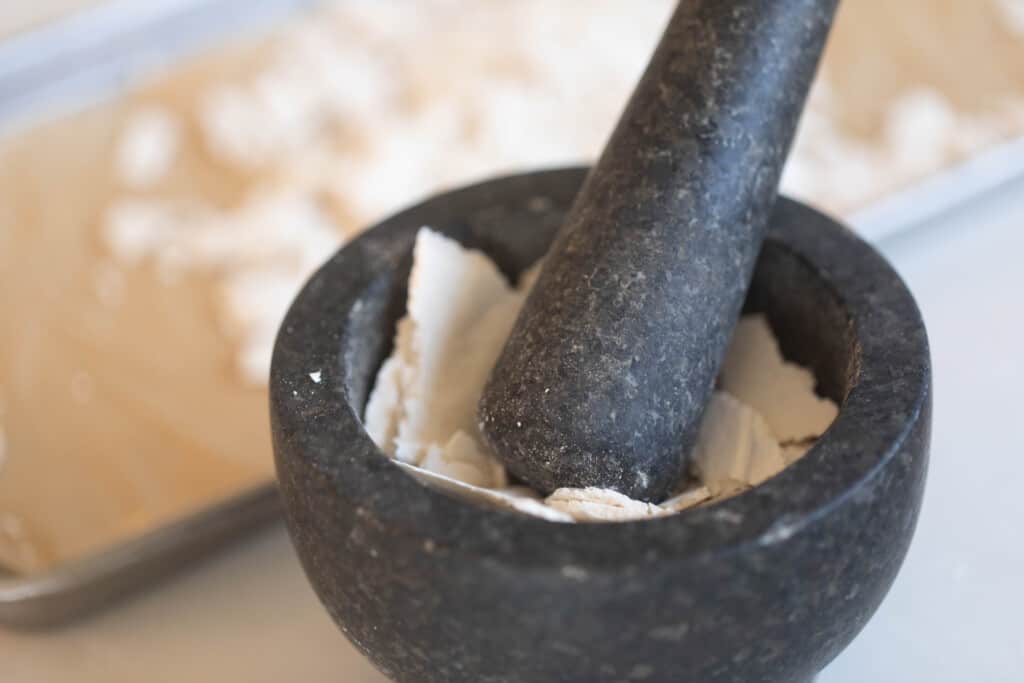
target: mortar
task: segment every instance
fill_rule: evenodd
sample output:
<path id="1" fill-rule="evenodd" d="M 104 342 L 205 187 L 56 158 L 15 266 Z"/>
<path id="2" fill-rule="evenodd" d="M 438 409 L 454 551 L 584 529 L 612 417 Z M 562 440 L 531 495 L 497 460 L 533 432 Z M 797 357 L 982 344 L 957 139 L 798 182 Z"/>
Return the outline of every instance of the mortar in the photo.
<path id="1" fill-rule="evenodd" d="M 763 485 L 729 499 L 665 518 L 616 524 L 560 524 L 484 507 L 427 487 L 403 472 L 382 453 L 363 429 L 362 413 L 379 365 L 390 352 L 396 321 L 402 316 L 415 232 L 425 224 L 489 255 L 510 278 L 544 254 L 587 172 L 576 168 L 509 176 L 435 197 L 379 223 L 336 254 L 303 288 L 284 321 L 275 347 L 270 389 L 274 450 L 289 529 L 303 566 L 320 599 L 346 636 L 385 674 L 400 682 L 694 681 L 807 682 L 851 641 L 875 611 L 897 574 L 911 539 L 923 493 L 930 428 L 931 381 L 927 338 L 918 309 L 902 281 L 879 254 L 836 221 L 790 199 L 778 200 L 745 308 L 766 314 L 787 358 L 814 370 L 820 392 L 841 404 L 837 420 L 805 456 Z"/>

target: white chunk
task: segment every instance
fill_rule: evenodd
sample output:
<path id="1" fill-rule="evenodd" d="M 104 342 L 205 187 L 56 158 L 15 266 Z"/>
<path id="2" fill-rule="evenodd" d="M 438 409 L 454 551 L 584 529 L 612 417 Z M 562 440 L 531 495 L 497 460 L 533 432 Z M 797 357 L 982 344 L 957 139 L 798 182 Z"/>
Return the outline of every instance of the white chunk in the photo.
<path id="1" fill-rule="evenodd" d="M 670 513 L 677 513 L 700 504 L 708 500 L 712 497 L 711 491 L 705 486 L 698 486 L 682 492 L 666 500 L 660 504 L 661 508 Z"/>
<path id="2" fill-rule="evenodd" d="M 508 483 L 504 467 L 482 449 L 477 442 L 463 431 L 458 430 L 443 448 L 431 446 L 419 464 L 420 468 L 472 485 L 487 488 L 502 488 Z"/>
<path id="3" fill-rule="evenodd" d="M 777 440 L 763 419 L 753 410 L 725 392 L 715 392 L 706 410 L 693 454 L 693 467 L 702 482 L 713 495 L 726 495 L 749 486 L 756 486 L 783 469 L 785 465 Z"/>
<path id="4" fill-rule="evenodd" d="M 821 436 L 839 413 L 836 404 L 815 394 L 815 378 L 809 370 L 786 361 L 764 315 L 750 315 L 740 320 L 722 366 L 719 379 L 721 388 L 761 415 L 779 442 L 800 441 Z"/>
<path id="5" fill-rule="evenodd" d="M 119 180 L 126 186 L 137 189 L 148 188 L 164 179 L 175 163 L 181 146 L 182 125 L 172 112 L 162 109 L 146 109 L 133 114 L 122 130 L 115 157 L 116 170 Z"/>
<path id="6" fill-rule="evenodd" d="M 495 490 L 476 486 L 396 460 L 395 463 L 412 476 L 429 485 L 461 497 L 498 507 L 536 516 L 555 522 L 573 522 L 573 517 L 544 505 L 537 500 L 523 495 L 516 491 Z"/>
<path id="7" fill-rule="evenodd" d="M 559 488 L 544 501 L 548 506 L 569 515 L 577 521 L 592 521 L 597 522 L 638 520 L 666 515 L 668 511 L 656 505 L 635 500 L 613 490 L 590 487 L 586 488 Z"/>
<path id="8" fill-rule="evenodd" d="M 630 521 L 677 513 L 711 499 L 720 499 L 760 484 L 801 455 L 806 446 L 790 446 L 784 454 L 772 429 L 754 409 L 724 392 L 714 393 L 694 451 L 694 468 L 702 482 L 659 505 L 637 501 L 612 490 L 561 488 L 543 501 L 531 489 L 508 488 L 505 467 L 483 447 L 474 413 L 484 383 L 539 269 L 536 265 L 521 276 L 519 290 L 511 289 L 488 258 L 424 228 L 417 236 L 409 286 L 408 315 L 398 322 L 393 355 L 383 364 L 366 409 L 366 427 L 374 440 L 409 471 L 444 490 L 557 521 Z M 798 418 L 794 432 L 808 439 L 818 437 L 835 415 L 835 406 L 814 396 L 814 381 L 809 372 L 785 362 L 763 316 L 742 320 L 726 363 L 737 376 L 722 381 L 761 402 L 769 412 L 780 399 L 774 392 L 781 387 L 789 411 L 810 401 L 812 424 Z M 786 413 L 776 415 L 784 429 L 792 424 Z"/>
<path id="9" fill-rule="evenodd" d="M 1008 28 L 1018 34 L 1024 35 L 1024 0 L 998 0 L 997 3 L 1002 13 Z"/>
<path id="10" fill-rule="evenodd" d="M 925 173 L 942 166 L 948 159 L 948 147 L 958 128 L 958 115 L 946 97 L 938 91 L 925 88 L 918 88 L 903 95 L 891 106 L 885 126 L 886 142 L 896 162 L 910 173 Z"/>
<path id="11" fill-rule="evenodd" d="M 0 512 L 0 568 L 7 569 L 21 575 L 26 575 L 42 570 L 43 564 L 38 549 L 33 541 L 33 536 L 25 527 L 20 518 L 10 513 Z"/>
<path id="12" fill-rule="evenodd" d="M 401 360 L 397 357 L 391 357 L 386 360 L 377 374 L 375 385 L 369 397 L 365 411 L 365 428 L 374 442 L 390 455 L 394 456 L 394 440 L 397 435 L 398 419 L 400 414 L 401 394 L 399 379 L 402 366 Z"/>
<path id="13" fill-rule="evenodd" d="M 522 304 L 522 295 L 509 287 L 492 262 L 480 252 L 465 250 L 455 241 L 423 228 L 417 237 L 409 289 L 408 311 L 413 324 L 411 346 L 412 362 L 404 370 L 402 391 L 403 413 L 399 426 L 398 440 L 400 444 L 443 444 L 459 430 L 471 435 L 477 435 L 476 402 Z M 405 452 L 402 459 L 415 462 L 413 454 Z"/>

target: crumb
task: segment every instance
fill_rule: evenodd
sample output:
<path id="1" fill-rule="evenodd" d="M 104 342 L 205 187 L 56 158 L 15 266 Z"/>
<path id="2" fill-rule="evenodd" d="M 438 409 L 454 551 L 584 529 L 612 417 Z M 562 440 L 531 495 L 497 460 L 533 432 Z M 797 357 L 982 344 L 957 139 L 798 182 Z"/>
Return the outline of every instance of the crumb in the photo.
<path id="1" fill-rule="evenodd" d="M 613 490 L 589 487 L 587 488 L 560 488 L 544 501 L 548 506 L 567 514 L 577 521 L 628 521 L 661 516 L 669 514 L 669 510 L 654 504 L 638 501 Z"/>
<path id="2" fill-rule="evenodd" d="M 379 371 L 365 410 L 365 427 L 382 451 L 427 483 L 461 495 L 554 521 L 610 522 L 652 518 L 677 513 L 697 505 L 735 495 L 765 481 L 799 457 L 835 416 L 835 406 L 815 396 L 813 376 L 805 369 L 785 362 L 766 320 L 756 315 L 742 320 L 730 350 L 729 377 L 722 380 L 734 390 L 771 406 L 781 392 L 791 409 L 818 408 L 794 421 L 786 413 L 770 412 L 787 431 L 802 434 L 781 447 L 779 438 L 754 407 L 721 390 L 713 394 L 693 452 L 693 468 L 699 480 L 660 505 L 634 500 L 613 490 L 561 488 L 544 500 L 528 487 L 508 487 L 508 475 L 502 463 L 485 447 L 475 420 L 476 406 L 484 384 L 539 269 L 536 265 L 520 277 L 520 287 L 512 289 L 488 258 L 424 227 L 416 236 L 407 305 L 408 314 L 398 322 L 393 352 Z"/>
<path id="3" fill-rule="evenodd" d="M 692 466 L 701 481 L 714 496 L 727 494 L 746 487 L 756 486 L 783 469 L 785 465 L 778 442 L 763 418 L 751 408 L 724 392 L 715 392 L 706 410 L 692 457 Z"/>
<path id="4" fill-rule="evenodd" d="M 174 114 L 164 109 L 148 108 L 132 113 L 120 134 L 115 160 L 116 171 L 121 184 L 134 189 L 144 189 L 159 183 L 168 175 L 178 156 L 182 135 L 182 124 Z"/>
<path id="5" fill-rule="evenodd" d="M 698 505 L 711 499 L 713 495 L 707 486 L 695 486 L 673 496 L 659 505 L 669 513 L 677 513 L 687 509 Z"/>
<path id="6" fill-rule="evenodd" d="M 397 460 L 398 465 L 415 478 L 425 483 L 463 498 L 485 503 L 497 507 L 520 512 L 555 522 L 573 522 L 572 517 L 546 505 L 535 499 L 518 493 L 479 487 Z"/>
<path id="7" fill-rule="evenodd" d="M 739 321 L 721 368 L 719 383 L 722 389 L 760 414 L 780 442 L 798 441 L 820 436 L 834 420 L 839 410 L 834 402 L 816 395 L 814 375 L 808 370 L 785 360 L 766 318 L 762 315 L 750 315 Z"/>

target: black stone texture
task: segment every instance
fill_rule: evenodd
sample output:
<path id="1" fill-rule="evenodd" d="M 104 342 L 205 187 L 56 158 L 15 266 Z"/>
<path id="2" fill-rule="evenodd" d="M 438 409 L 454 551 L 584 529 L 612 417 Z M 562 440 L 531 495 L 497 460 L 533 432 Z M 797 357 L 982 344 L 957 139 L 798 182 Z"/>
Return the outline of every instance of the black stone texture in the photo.
<path id="1" fill-rule="evenodd" d="M 904 284 L 876 251 L 827 217 L 787 199 L 777 202 L 746 306 L 767 315 L 788 358 L 814 369 L 821 391 L 842 405 L 837 420 L 806 456 L 761 486 L 733 498 L 663 519 L 615 524 L 559 524 L 475 505 L 420 484 L 400 470 L 373 444 L 362 424 L 363 407 L 381 362 L 390 353 L 396 320 L 402 315 L 415 232 L 426 224 L 489 254 L 511 276 L 544 253 L 585 176 L 583 168 L 508 177 L 443 195 L 389 218 L 341 250 L 306 284 L 284 321 L 275 347 L 270 390 L 273 442 L 287 522 L 302 564 L 321 601 L 346 635 L 381 671 L 400 683 L 547 683 L 551 682 L 794 683 L 808 680 L 846 646 L 873 614 L 897 574 L 913 532 L 925 481 L 931 400 L 929 352 L 921 317 Z M 322 371 L 320 384 L 308 377 Z"/>
<path id="2" fill-rule="evenodd" d="M 691 0 L 681 2 L 617 127 L 569 213 L 563 229 L 489 379 L 479 406 L 480 427 L 491 448 L 515 475 L 546 494 L 561 486 L 611 488 L 636 498 L 659 501 L 674 487 L 693 443 L 748 286 L 776 196 L 780 174 L 833 17 L 836 0 Z"/>

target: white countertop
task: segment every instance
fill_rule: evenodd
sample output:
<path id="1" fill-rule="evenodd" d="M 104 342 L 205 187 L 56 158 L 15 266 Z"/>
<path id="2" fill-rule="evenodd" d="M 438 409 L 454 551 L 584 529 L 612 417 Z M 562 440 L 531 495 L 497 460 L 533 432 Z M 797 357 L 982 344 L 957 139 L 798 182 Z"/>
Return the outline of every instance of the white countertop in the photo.
<path id="1" fill-rule="evenodd" d="M 1021 423 L 1019 395 L 1024 382 L 1024 306 L 1020 303 L 1024 292 L 1024 182 L 989 199 L 881 245 L 910 283 L 924 312 L 932 343 L 936 388 L 932 458 L 925 504 L 914 544 L 893 591 L 861 636 L 821 676 L 818 683 L 1011 683 L 1024 677 L 1024 633 L 1018 616 L 1024 612 L 1024 532 L 1020 529 L 1024 513 L 1024 439 L 1012 430 Z M 384 682 L 332 626 L 307 585 L 280 526 L 140 598 L 77 625 L 50 633 L 22 634 L 0 631 L 0 679 L 3 683 L 159 681 L 309 681 Z"/>

